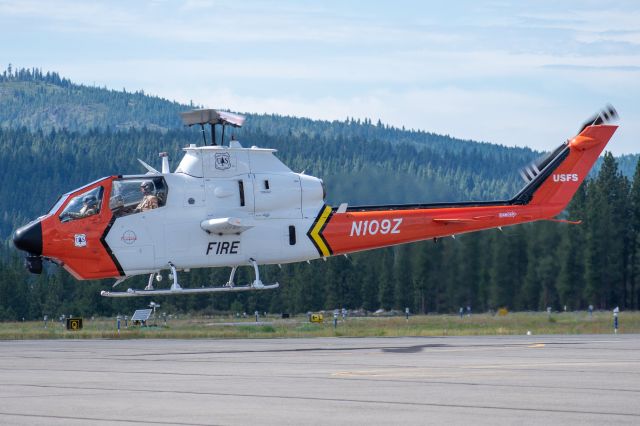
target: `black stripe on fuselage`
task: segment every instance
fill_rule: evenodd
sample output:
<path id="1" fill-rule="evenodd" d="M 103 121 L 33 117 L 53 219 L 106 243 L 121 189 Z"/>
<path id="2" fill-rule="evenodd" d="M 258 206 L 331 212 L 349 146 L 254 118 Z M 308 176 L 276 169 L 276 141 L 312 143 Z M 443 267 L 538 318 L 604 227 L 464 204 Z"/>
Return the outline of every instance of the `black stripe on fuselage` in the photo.
<path id="1" fill-rule="evenodd" d="M 309 238 L 320 255 L 322 256 L 323 254 L 321 249 L 315 240 L 312 235 L 312 232 L 315 227 L 317 223 L 320 219 L 326 207 L 325 203 L 320 210 L 312 224 L 306 234 L 308 238 Z"/>
<path id="2" fill-rule="evenodd" d="M 108 234 L 116 219 L 113 215 L 104 231 L 100 239 L 100 241 L 116 267 L 120 276 L 125 276 L 125 273 L 118 260 L 110 248 L 106 241 L 106 238 Z"/>

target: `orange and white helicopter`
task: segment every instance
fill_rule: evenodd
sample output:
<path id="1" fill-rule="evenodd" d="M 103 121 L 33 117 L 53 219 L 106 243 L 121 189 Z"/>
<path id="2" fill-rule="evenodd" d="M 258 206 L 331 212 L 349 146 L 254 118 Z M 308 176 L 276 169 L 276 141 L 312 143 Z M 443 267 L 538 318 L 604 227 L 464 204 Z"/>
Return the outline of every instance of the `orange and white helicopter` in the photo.
<path id="1" fill-rule="evenodd" d="M 62 195 L 47 214 L 18 229 L 13 236 L 14 245 L 27 253 L 26 264 L 30 272 L 41 273 L 43 259 L 58 263 L 79 280 L 116 278 L 114 287 L 130 277 L 149 274 L 148 285 L 143 290 L 103 291 L 102 296 L 123 297 L 260 290 L 278 288 L 278 283 L 264 285 L 260 279 L 258 265 L 299 262 L 382 247 L 541 220 L 550 220 L 563 211 L 618 127 L 609 123 L 618 117 L 610 105 L 586 122 L 577 135 L 520 171 L 527 184 L 512 199 L 498 201 L 462 202 L 428 204 L 353 206 L 344 203 L 335 208 L 325 204 L 325 190 L 321 179 L 292 171 L 274 156 L 275 150 L 243 146 L 233 138 L 224 146 L 225 126 L 240 127 L 245 117 L 226 112 L 207 109 L 181 113 L 185 126 L 201 125 L 205 146 L 188 145 L 177 169 L 170 173 L 168 156 L 161 152 L 162 166 L 159 171 L 141 161 L 148 171 L 145 175 L 117 175 L 103 178 Z M 221 286 L 181 288 L 176 272 L 205 267 L 232 267 L 229 281 Z M 255 281 L 246 285 L 236 285 L 233 278 L 238 266 L 251 265 L 255 271 Z M 162 271 L 169 269 L 171 288 L 154 289 L 154 280 L 160 282 Z M 214 128 L 222 125 L 222 142 L 216 145 Z M 211 145 L 207 146 L 204 125 L 211 125 Z"/>

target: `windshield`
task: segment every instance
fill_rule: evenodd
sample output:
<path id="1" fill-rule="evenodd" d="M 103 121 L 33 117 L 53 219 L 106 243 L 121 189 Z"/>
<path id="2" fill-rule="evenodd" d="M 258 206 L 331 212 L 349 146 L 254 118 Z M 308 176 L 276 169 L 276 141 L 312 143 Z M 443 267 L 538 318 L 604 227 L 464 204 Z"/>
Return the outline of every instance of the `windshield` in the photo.
<path id="1" fill-rule="evenodd" d="M 73 198 L 68 204 L 58 218 L 63 222 L 84 218 L 98 214 L 100 211 L 103 193 L 103 187 L 98 187 L 80 194 Z"/>
<path id="2" fill-rule="evenodd" d="M 66 193 L 60 196 L 55 203 L 48 212 L 47 214 L 52 214 L 56 213 L 59 208 L 64 204 L 71 194 L 93 185 L 106 179 L 108 179 L 104 177 L 87 184 Z"/>

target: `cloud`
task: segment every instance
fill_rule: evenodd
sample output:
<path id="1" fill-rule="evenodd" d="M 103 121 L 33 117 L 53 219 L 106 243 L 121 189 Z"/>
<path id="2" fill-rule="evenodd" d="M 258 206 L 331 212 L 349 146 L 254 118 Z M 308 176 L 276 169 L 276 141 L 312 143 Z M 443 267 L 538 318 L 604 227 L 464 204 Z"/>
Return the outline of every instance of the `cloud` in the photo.
<path id="1" fill-rule="evenodd" d="M 0 2 L 0 17 L 25 18 L 31 21 L 40 20 L 44 21 L 47 27 L 62 31 L 84 32 L 97 30 L 99 28 L 121 29 L 133 26 L 136 22 L 136 16 L 124 8 L 111 7 L 107 4 L 88 2 L 64 0 L 53 2 L 30 0 L 23 0 L 19 1 L 6 1 Z"/>
<path id="2" fill-rule="evenodd" d="M 427 5 L 418 3 L 390 8 L 372 3 L 365 8 L 349 3 L 246 2 L 189 0 L 181 3 L 156 1 L 124 3 L 64 1 L 0 1 L 0 31 L 16 41 L 7 46 L 13 64 L 55 70 L 76 81 L 116 88 L 138 89 L 172 99 L 244 111 L 278 113 L 328 119 L 354 117 L 379 119 L 392 124 L 507 144 L 530 144 L 540 149 L 569 136 L 587 115 L 606 102 L 623 105 L 629 122 L 640 122 L 638 108 L 640 56 L 638 48 L 640 13 L 631 3 L 609 11 L 596 4 L 524 5 L 498 2 Z M 629 147 L 634 135 L 627 133 Z"/>
<path id="3" fill-rule="evenodd" d="M 640 10 L 638 9 L 637 2 L 628 2 L 626 6 L 619 1 L 616 5 L 619 8 L 607 8 L 606 4 L 598 3 L 591 8 L 587 5 L 580 9 L 576 9 L 570 5 L 565 5 L 568 9 L 572 9 L 570 13 L 564 12 L 525 12 L 519 14 L 520 18 L 540 28 L 570 30 L 582 33 L 588 32 L 595 33 L 601 33 L 615 31 L 622 31 L 637 32 L 640 19 Z"/>
<path id="4" fill-rule="evenodd" d="M 371 23 L 357 16 L 341 17 L 331 13 L 329 6 L 293 5 L 282 4 L 275 7 L 271 3 L 253 2 L 213 2 L 190 0 L 168 13 L 168 7 L 158 7 L 152 2 L 118 4 L 114 2 L 86 2 L 74 0 L 62 0 L 54 3 L 36 0 L 21 0 L 0 2 L 0 15 L 33 20 L 43 20 L 49 28 L 59 31 L 82 33 L 110 33 L 117 31 L 118 36 L 128 34 L 157 40 L 201 44 L 262 42 L 285 42 L 350 43 L 356 41 L 368 40 L 372 43 L 390 43 L 409 40 L 413 43 L 428 42 L 443 42 L 453 40 L 457 36 L 405 28 L 386 24 L 382 21 Z"/>
<path id="5" fill-rule="evenodd" d="M 577 32 L 575 36 L 575 40 L 585 43 L 595 43 L 599 42 L 608 43 L 626 43 L 634 45 L 640 45 L 640 31 L 605 31 L 603 32 Z"/>
<path id="6" fill-rule="evenodd" d="M 604 65 L 605 66 L 597 65 L 590 65 L 568 64 L 549 64 L 544 66 L 545 68 L 554 69 L 576 71 L 611 71 L 632 72 L 636 72 L 640 71 L 640 65 L 610 65 L 612 66 Z"/>

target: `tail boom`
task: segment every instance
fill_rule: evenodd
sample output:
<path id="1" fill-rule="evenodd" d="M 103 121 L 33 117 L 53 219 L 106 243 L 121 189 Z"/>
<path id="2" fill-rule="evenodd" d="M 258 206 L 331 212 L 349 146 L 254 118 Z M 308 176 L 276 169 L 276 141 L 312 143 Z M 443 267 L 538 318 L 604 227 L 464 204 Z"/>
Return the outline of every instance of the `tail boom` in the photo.
<path id="1" fill-rule="evenodd" d="M 544 169 L 512 199 L 505 201 L 383 206 L 349 207 L 344 213 L 327 206 L 322 208 L 308 234 L 319 252 L 323 257 L 448 236 L 552 218 L 564 210 L 612 136 L 618 126 L 611 125 L 592 125 L 583 129 L 580 134 L 553 152 L 553 157 L 544 160 Z"/>
<path id="2" fill-rule="evenodd" d="M 334 213 L 329 216 L 321 234 L 325 250 L 319 251 L 322 256 L 335 255 L 429 239 L 438 238 L 497 227 L 508 226 L 544 218 L 540 208 L 535 206 L 499 206 L 495 207 L 469 207 L 434 209 L 386 210 Z"/>

